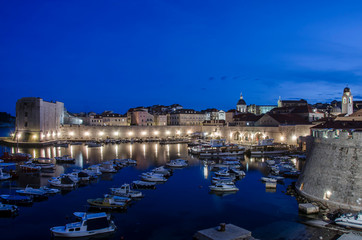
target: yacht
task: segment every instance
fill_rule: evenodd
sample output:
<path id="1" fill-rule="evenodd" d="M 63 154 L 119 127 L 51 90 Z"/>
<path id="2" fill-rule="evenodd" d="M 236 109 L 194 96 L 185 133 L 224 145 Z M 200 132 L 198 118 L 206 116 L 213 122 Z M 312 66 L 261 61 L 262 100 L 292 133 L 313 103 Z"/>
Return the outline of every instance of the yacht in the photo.
<path id="1" fill-rule="evenodd" d="M 234 184 L 217 183 L 217 184 L 209 186 L 209 187 L 211 191 L 224 192 L 235 192 L 239 190 Z"/>
<path id="2" fill-rule="evenodd" d="M 68 176 L 63 176 L 59 177 L 54 177 L 48 180 L 48 181 L 51 186 L 63 188 L 72 188 L 76 186 L 76 183 Z"/>
<path id="3" fill-rule="evenodd" d="M 172 160 L 168 163 L 166 163 L 166 166 L 174 168 L 182 168 L 188 166 L 188 164 L 186 160 L 182 159 L 175 159 L 177 160 Z"/>
<path id="4" fill-rule="evenodd" d="M 51 234 L 55 237 L 71 237 L 69 238 L 78 237 L 83 237 L 96 235 L 101 234 L 114 232 L 117 229 L 114 223 L 107 214 L 103 212 L 99 213 L 95 213 L 75 212 L 74 214 L 79 220 L 78 222 L 70 223 L 63 226 L 58 226 L 50 228 Z"/>
<path id="5" fill-rule="evenodd" d="M 37 198 L 47 197 L 47 192 L 42 189 L 38 189 L 27 186 L 25 189 L 17 190 L 16 189 L 16 193 L 17 193 L 21 195 L 30 195 Z"/>
<path id="6" fill-rule="evenodd" d="M 138 191 L 136 191 L 132 190 L 129 184 L 124 184 L 119 188 L 111 188 L 111 192 L 113 195 L 122 196 L 130 198 L 139 198 L 143 197 L 143 196 L 142 192 Z"/>

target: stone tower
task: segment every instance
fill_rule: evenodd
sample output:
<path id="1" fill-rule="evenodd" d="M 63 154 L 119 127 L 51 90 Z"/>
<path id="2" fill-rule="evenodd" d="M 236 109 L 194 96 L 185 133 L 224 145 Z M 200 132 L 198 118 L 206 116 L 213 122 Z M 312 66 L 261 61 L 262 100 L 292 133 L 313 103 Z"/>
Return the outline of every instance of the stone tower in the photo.
<path id="1" fill-rule="evenodd" d="M 236 107 L 237 111 L 238 111 L 242 113 L 246 113 L 247 111 L 247 106 L 245 100 L 243 99 L 242 92 L 240 95 L 240 98 L 238 102 L 237 103 L 237 109 Z"/>
<path id="2" fill-rule="evenodd" d="M 347 116 L 353 113 L 353 96 L 351 94 L 350 88 L 346 87 L 344 90 L 342 97 L 342 114 L 346 114 Z"/>

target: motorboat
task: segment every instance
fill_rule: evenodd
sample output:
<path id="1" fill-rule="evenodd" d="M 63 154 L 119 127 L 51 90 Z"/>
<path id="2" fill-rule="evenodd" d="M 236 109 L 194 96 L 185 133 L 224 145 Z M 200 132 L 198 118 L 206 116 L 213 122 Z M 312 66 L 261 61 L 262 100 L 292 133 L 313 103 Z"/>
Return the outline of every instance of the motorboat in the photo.
<path id="1" fill-rule="evenodd" d="M 24 205 L 31 204 L 33 201 L 33 197 L 31 196 L 16 195 L 10 194 L 2 194 L 0 197 L 1 202 L 8 204 L 20 205 Z"/>
<path id="2" fill-rule="evenodd" d="M 252 145 L 250 149 L 251 156 L 263 156 L 278 155 L 282 155 L 288 153 L 289 150 L 287 145 L 283 144 L 278 144 L 274 143 L 274 139 L 263 139 L 265 140 L 260 140 L 257 145 Z"/>
<path id="3" fill-rule="evenodd" d="M 57 143 L 56 144 L 55 142 L 54 147 L 59 147 L 68 148 L 68 143 L 66 142 L 59 142 Z"/>
<path id="4" fill-rule="evenodd" d="M 89 166 L 87 170 L 86 168 L 86 171 L 92 174 L 97 176 L 102 175 L 102 173 L 100 169 L 100 166 L 98 165 L 91 165 L 93 166 Z"/>
<path id="5" fill-rule="evenodd" d="M 4 152 L 2 156 L 0 158 L 1 159 L 7 162 L 10 161 L 26 161 L 30 159 L 31 159 L 32 156 L 30 154 L 24 153 L 14 153 Z"/>
<path id="6" fill-rule="evenodd" d="M 71 175 L 75 178 L 73 179 L 77 179 L 79 181 L 84 182 L 88 182 L 90 179 L 90 177 L 86 172 L 82 171 L 75 171 L 69 174 Z"/>
<path id="7" fill-rule="evenodd" d="M 60 157 L 55 157 L 55 159 L 57 162 L 58 163 L 73 163 L 75 162 L 75 158 L 73 158 L 69 155 L 65 155 Z"/>
<path id="8" fill-rule="evenodd" d="M 173 168 L 182 168 L 188 166 L 188 164 L 186 160 L 182 159 L 174 159 L 176 160 L 172 160 L 168 163 L 166 163 L 166 166 Z"/>
<path id="9" fill-rule="evenodd" d="M 200 158 L 204 158 L 223 157 L 230 157 L 241 156 L 245 153 L 245 148 L 241 146 L 234 144 L 226 144 L 226 140 L 224 139 L 212 139 L 209 144 L 205 144 L 198 146 L 192 147 L 190 150 L 191 154 L 194 154 L 199 155 Z"/>
<path id="10" fill-rule="evenodd" d="M 85 144 L 87 145 L 86 146 L 90 148 L 95 147 L 100 147 L 104 146 L 100 143 L 93 142 L 89 142 Z"/>
<path id="11" fill-rule="evenodd" d="M 114 164 L 111 162 L 106 162 L 102 163 L 100 167 L 100 171 L 103 173 L 115 173 L 118 171 L 114 168 Z"/>
<path id="12" fill-rule="evenodd" d="M 266 177 L 276 179 L 278 181 L 283 181 L 285 178 L 281 176 L 273 175 L 270 174 Z"/>
<path id="13" fill-rule="evenodd" d="M 93 207 L 100 209 L 125 209 L 128 202 L 132 200 L 131 199 L 126 197 L 117 196 L 105 194 L 104 198 L 90 199 L 88 199 L 87 202 Z"/>
<path id="14" fill-rule="evenodd" d="M 128 165 L 137 165 L 137 161 L 132 159 L 114 159 L 115 162 L 120 163 L 123 165 L 127 166 Z"/>
<path id="15" fill-rule="evenodd" d="M 216 174 L 214 175 L 219 176 L 226 177 L 230 176 L 229 169 L 227 168 L 224 169 L 214 173 Z"/>
<path id="16" fill-rule="evenodd" d="M 350 213 L 344 214 L 334 220 L 336 224 L 347 227 L 357 228 L 358 229 L 362 229 L 362 211 L 358 212 L 360 213 L 354 214 Z"/>
<path id="17" fill-rule="evenodd" d="M 48 181 L 51 186 L 63 188 L 72 188 L 76 186 L 76 183 L 68 176 L 64 176 L 60 177 L 54 177 L 48 180 Z"/>
<path id="18" fill-rule="evenodd" d="M 3 215 L 13 215 L 17 213 L 18 211 L 18 207 L 14 205 L 11 205 L 0 203 L 0 214 Z"/>
<path id="19" fill-rule="evenodd" d="M 24 189 L 16 190 L 16 194 L 17 193 L 21 195 L 30 195 L 34 197 L 35 198 L 46 198 L 47 196 L 47 192 L 45 190 L 38 188 L 40 189 L 33 188 L 28 186 Z"/>
<path id="20" fill-rule="evenodd" d="M 52 163 L 54 159 L 48 158 L 38 157 L 40 158 L 35 158 L 28 160 L 30 161 L 25 162 L 25 164 L 30 164 L 28 165 L 34 164 L 36 166 L 40 166 L 41 168 L 41 170 L 53 170 L 55 169 L 55 165 Z"/>
<path id="21" fill-rule="evenodd" d="M 23 171 L 30 172 L 37 172 L 41 170 L 41 166 L 36 165 L 31 163 L 27 164 L 24 164 L 20 165 L 20 167 Z"/>
<path id="22" fill-rule="evenodd" d="M 266 177 L 262 177 L 261 180 L 261 181 L 266 182 L 276 183 L 277 181 L 277 179 L 273 178 Z"/>
<path id="23" fill-rule="evenodd" d="M 56 194 L 60 192 L 60 190 L 58 189 L 50 188 L 46 186 L 41 186 L 43 187 L 38 188 L 45 191 L 47 195 L 48 194 Z"/>
<path id="24" fill-rule="evenodd" d="M 155 168 L 151 170 L 152 172 L 157 174 L 161 174 L 166 177 L 168 177 L 172 174 L 172 170 L 171 169 L 167 169 L 163 166 L 161 166 L 156 168 Z"/>
<path id="25" fill-rule="evenodd" d="M 69 177 L 73 182 L 77 184 L 77 182 L 78 184 L 80 180 L 77 173 L 73 172 L 74 173 L 62 174 L 61 173 L 60 177 Z"/>
<path id="26" fill-rule="evenodd" d="M 229 168 L 229 173 L 234 174 L 239 177 L 244 177 L 246 175 L 244 171 L 233 168 Z"/>
<path id="27" fill-rule="evenodd" d="M 0 169 L 0 180 L 7 180 L 11 178 L 12 177 L 9 173 L 5 173 L 1 167 Z"/>
<path id="28" fill-rule="evenodd" d="M 154 182 L 149 182 L 137 180 L 135 181 L 133 181 L 132 184 L 133 188 L 142 189 L 150 189 L 148 188 L 154 189 L 156 185 L 156 183 Z"/>
<path id="29" fill-rule="evenodd" d="M 122 196 L 130 198 L 142 198 L 144 196 L 142 192 L 138 191 L 136 191 L 132 190 L 129 184 L 124 184 L 119 188 L 111 188 L 111 192 L 113 195 Z"/>
<path id="30" fill-rule="evenodd" d="M 75 212 L 74 214 L 79 220 L 78 222 L 70 223 L 63 226 L 58 226 L 50 228 L 51 234 L 55 237 L 67 237 L 71 238 L 76 237 L 81 237 L 92 236 L 100 234 L 109 233 L 115 232 L 116 228 L 114 223 L 107 214 L 103 212 L 99 213 L 95 213 Z"/>
<path id="31" fill-rule="evenodd" d="M 235 192 L 239 190 L 234 184 L 217 183 L 217 184 L 209 186 L 209 187 L 211 191 L 222 192 Z"/>
<path id="32" fill-rule="evenodd" d="M 141 175 L 141 179 L 144 181 L 151 182 L 165 182 L 168 180 L 162 175 L 158 174 L 148 173 L 149 174 L 145 174 Z"/>
<path id="33" fill-rule="evenodd" d="M 70 145 L 82 145 L 84 143 L 80 142 L 70 142 Z"/>

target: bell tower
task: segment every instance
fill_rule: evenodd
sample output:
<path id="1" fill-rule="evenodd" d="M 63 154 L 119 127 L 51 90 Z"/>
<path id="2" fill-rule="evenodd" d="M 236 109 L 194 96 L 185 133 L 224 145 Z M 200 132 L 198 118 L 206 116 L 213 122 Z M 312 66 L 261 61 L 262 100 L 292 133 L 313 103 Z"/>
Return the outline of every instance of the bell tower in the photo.
<path id="1" fill-rule="evenodd" d="M 342 114 L 346 114 L 347 116 L 353 113 L 353 97 L 352 95 L 349 87 L 345 87 L 344 90 L 342 97 Z"/>

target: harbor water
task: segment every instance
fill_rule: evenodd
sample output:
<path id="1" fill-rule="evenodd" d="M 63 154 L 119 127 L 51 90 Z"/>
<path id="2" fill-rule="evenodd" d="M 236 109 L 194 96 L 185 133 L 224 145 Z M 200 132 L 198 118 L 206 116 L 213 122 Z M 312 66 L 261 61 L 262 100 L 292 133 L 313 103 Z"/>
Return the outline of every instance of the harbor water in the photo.
<path id="1" fill-rule="evenodd" d="M 221 222 L 230 223 L 252 231 L 253 236 L 260 239 L 292 239 L 309 230 L 300 222 L 301 218 L 298 213 L 298 204 L 294 197 L 288 196 L 284 192 L 289 184 L 296 180 L 286 179 L 284 184 L 278 184 L 275 191 L 266 190 L 265 185 L 259 180 L 263 175 L 268 174 L 264 158 L 246 158 L 241 160 L 246 176 L 235 184 L 240 190 L 234 194 L 220 196 L 209 192 L 209 187 L 213 174 L 208 163 L 188 154 L 187 144 L 179 144 L 161 145 L 156 143 L 110 144 L 96 148 L 89 148 L 83 145 L 74 145 L 67 148 L 53 147 L 20 149 L 3 147 L 1 151 L 29 153 L 36 157 L 53 157 L 68 154 L 76 159 L 75 164 L 65 164 L 57 165 L 55 173 L 47 174 L 37 174 L 21 173 L 18 179 L 0 182 L 0 194 L 15 193 L 16 189 L 28 186 L 37 187 L 47 185 L 47 180 L 51 177 L 70 172 L 78 168 L 85 168 L 93 164 L 116 158 L 131 158 L 137 160 L 138 165 L 133 167 L 126 167 L 113 174 L 104 174 L 97 180 L 88 185 L 84 186 L 52 196 L 46 200 L 38 202 L 34 202 L 32 206 L 20 207 L 18 216 L 11 218 L 0 218 L 1 239 L 51 239 L 49 228 L 70 223 L 73 212 L 87 210 L 87 199 L 100 197 L 109 192 L 109 188 L 114 187 L 140 179 L 139 175 L 155 167 L 163 165 L 171 159 L 183 158 L 189 160 L 189 167 L 176 170 L 166 183 L 156 185 L 156 190 L 142 190 L 146 197 L 132 203 L 125 212 L 111 212 L 117 228 L 116 233 L 108 237 L 108 239 L 176 239 L 190 239 L 198 230 L 216 226 Z"/>

